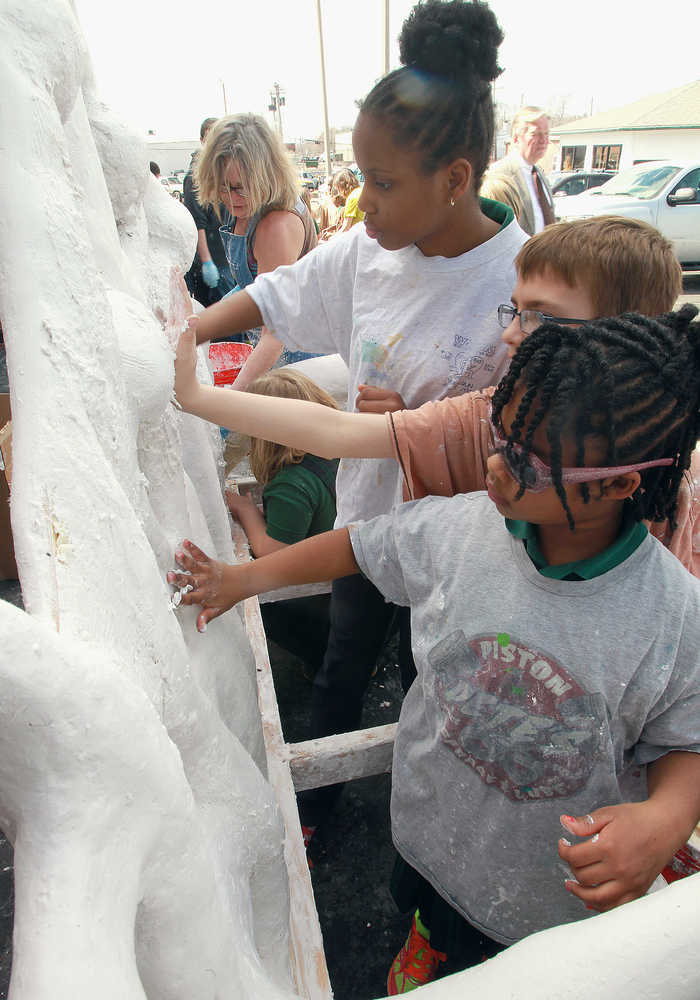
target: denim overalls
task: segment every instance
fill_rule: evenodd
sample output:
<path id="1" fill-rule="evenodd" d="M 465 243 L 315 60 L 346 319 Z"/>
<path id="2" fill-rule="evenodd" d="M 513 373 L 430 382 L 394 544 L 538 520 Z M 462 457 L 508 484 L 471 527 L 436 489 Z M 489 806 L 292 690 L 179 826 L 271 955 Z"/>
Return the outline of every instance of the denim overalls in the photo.
<path id="1" fill-rule="evenodd" d="M 236 219 L 232 218 L 228 225 L 220 227 L 219 231 L 231 272 L 236 283 L 235 287 L 224 298 L 252 283 L 257 275 L 257 264 L 249 247 L 262 216 L 262 212 L 257 212 L 249 220 L 245 234 L 241 235 L 234 233 Z M 312 357 L 321 356 L 300 351 L 290 351 L 284 350 L 274 367 L 279 367 Z M 261 335 L 261 326 L 242 334 L 231 336 L 230 340 L 248 342 L 254 346 L 258 343 Z M 300 216 L 308 211 L 301 198 L 298 198 L 293 211 Z"/>

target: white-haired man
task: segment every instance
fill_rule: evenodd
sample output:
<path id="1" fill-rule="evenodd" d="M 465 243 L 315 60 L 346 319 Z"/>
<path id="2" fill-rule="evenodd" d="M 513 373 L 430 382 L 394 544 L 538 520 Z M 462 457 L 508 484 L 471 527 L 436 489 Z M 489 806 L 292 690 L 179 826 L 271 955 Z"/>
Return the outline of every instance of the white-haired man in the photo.
<path id="1" fill-rule="evenodd" d="M 522 229 L 530 235 L 534 235 L 554 220 L 554 215 L 551 190 L 542 170 L 536 165 L 546 152 L 549 141 L 549 118 L 541 108 L 529 106 L 519 110 L 514 117 L 512 125 L 512 144 L 508 156 L 494 163 L 488 171 L 487 178 L 499 176 L 508 178 L 517 189 L 522 201 L 522 211 L 518 220 Z"/>

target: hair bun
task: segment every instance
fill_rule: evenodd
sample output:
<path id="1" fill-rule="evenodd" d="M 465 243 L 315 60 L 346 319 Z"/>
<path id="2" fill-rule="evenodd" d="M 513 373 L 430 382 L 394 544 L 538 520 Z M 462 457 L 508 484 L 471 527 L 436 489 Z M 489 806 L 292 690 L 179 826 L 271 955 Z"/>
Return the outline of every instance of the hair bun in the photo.
<path id="1" fill-rule="evenodd" d="M 477 77 L 488 84 L 502 72 L 497 61 L 498 48 L 504 37 L 495 16 L 485 2 L 459 0 L 425 0 L 414 7 L 404 24 L 399 40 L 401 63 L 410 68 L 454 80 L 462 80 Z"/>

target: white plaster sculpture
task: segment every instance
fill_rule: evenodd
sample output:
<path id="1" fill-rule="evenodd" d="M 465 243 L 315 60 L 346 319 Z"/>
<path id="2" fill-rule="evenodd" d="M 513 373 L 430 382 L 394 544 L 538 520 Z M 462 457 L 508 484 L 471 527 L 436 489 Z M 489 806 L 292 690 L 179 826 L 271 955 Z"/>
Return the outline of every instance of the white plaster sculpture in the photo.
<path id="1" fill-rule="evenodd" d="M 15 450 L 12 519 L 27 619 L 21 627 L 4 619 L 0 683 L 4 695 L 16 685 L 11 670 L 25 665 L 24 714 L 36 698 L 54 735 L 66 713 L 80 720 L 80 711 L 62 696 L 44 700 L 50 681 L 29 669 L 38 654 L 48 672 L 87 662 L 96 697 L 109 706 L 102 729 L 91 726 L 89 701 L 82 717 L 84 754 L 45 755 L 44 771 L 33 780 L 32 754 L 4 696 L 2 723 L 14 732 L 15 751 L 5 759 L 26 762 L 27 779 L 15 792 L 0 787 L 0 813 L 16 848 L 17 976 L 13 976 L 12 998 L 98 996 L 115 963 L 89 962 L 82 995 L 74 989 L 76 953 L 47 943 L 66 925 L 83 926 L 83 955 L 99 954 L 100 922 L 89 928 L 77 917 L 100 896 L 106 910 L 129 847 L 112 843 L 99 818 L 85 817 L 85 793 L 100 768 L 84 774 L 85 759 L 93 758 L 109 770 L 110 746 L 128 745 L 131 768 L 113 761 L 125 778 L 111 805 L 144 802 L 155 783 L 191 839 L 165 836 L 144 855 L 135 842 L 128 863 L 141 877 L 130 889 L 140 914 L 136 927 L 137 975 L 132 948 L 120 949 L 114 982 L 143 981 L 149 997 L 271 997 L 290 993 L 287 953 L 288 902 L 279 814 L 259 767 L 263 765 L 261 726 L 256 704 L 253 657 L 238 614 L 199 637 L 190 608 L 172 612 L 164 575 L 183 536 L 201 538 L 225 559 L 233 559 L 228 520 L 221 496 L 215 431 L 171 408 L 173 344 L 185 316 L 180 297 L 172 295 L 171 267 L 188 268 L 197 238 L 189 215 L 149 176 L 145 146 L 96 99 L 86 47 L 69 1 L 3 0 L 0 11 L 3 58 L 0 62 L 0 132 L 5 152 L 0 180 L 1 318 L 7 346 Z M 181 948 L 179 917 L 189 904 L 202 921 L 199 933 L 210 939 L 197 974 L 174 975 L 171 959 Z M 162 887 L 158 934 L 146 916 L 148 869 L 169 873 Z M 49 948 L 59 988 L 36 989 L 28 969 L 40 970 Z M 47 817 L 59 809 L 66 827 L 82 831 L 76 844 L 56 838 Z M 149 699 L 139 718 L 123 716 L 121 703 L 139 696 Z M 181 773 L 152 755 L 171 740 Z M 185 847 L 197 862 L 191 877 L 177 874 Z M 202 913 L 202 886 L 216 886 L 209 913 Z M 60 650 L 46 647 L 47 627 L 60 634 Z M 45 629 L 27 648 L 15 635 Z M 40 925 L 33 924 L 37 898 L 47 901 Z M 79 700 L 84 683 L 78 671 L 71 694 Z M 90 878 L 92 852 L 102 859 Z M 232 975 L 236 961 L 251 973 Z"/>
<path id="2" fill-rule="evenodd" d="M 287 960 L 287 897 L 279 815 L 261 771 L 262 753 L 251 653 L 235 612 L 214 621 L 204 637 L 195 632 L 193 609 L 171 610 L 164 574 L 183 535 L 190 535 L 222 559 L 234 557 L 220 487 L 220 444 L 215 430 L 171 408 L 172 347 L 186 308 L 170 269 L 187 267 L 196 241 L 189 217 L 149 176 L 145 148 L 96 98 L 82 35 L 69 0 L 0 0 L 0 140 L 4 151 L 0 183 L 0 314 L 8 350 L 14 426 L 13 528 L 27 614 L 0 603 L 0 824 L 15 846 L 16 906 L 11 1000 L 280 1000 L 292 997 Z M 699 876 L 608 914 L 535 935 L 482 966 L 425 988 L 426 999 L 581 999 L 696 1000 L 700 993 L 695 945 L 700 908 Z"/>
<path id="3" fill-rule="evenodd" d="M 595 918 L 561 926 L 530 936 L 489 961 L 468 971 L 421 988 L 419 1000 L 593 1000 L 697 1000 L 700 994 L 697 941 L 700 922 L 700 873 Z"/>

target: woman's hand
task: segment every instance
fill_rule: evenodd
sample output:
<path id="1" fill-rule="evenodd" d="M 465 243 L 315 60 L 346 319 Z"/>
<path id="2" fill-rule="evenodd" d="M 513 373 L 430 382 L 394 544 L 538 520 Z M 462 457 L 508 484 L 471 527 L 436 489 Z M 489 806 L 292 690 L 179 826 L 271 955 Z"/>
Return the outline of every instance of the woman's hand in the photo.
<path id="1" fill-rule="evenodd" d="M 189 320 L 197 320 L 194 316 L 188 319 L 188 329 L 181 334 L 176 349 L 174 390 L 176 400 L 184 410 L 191 411 L 194 399 L 199 389 L 199 383 L 196 376 L 197 354 L 195 328 L 189 325 Z"/>
<path id="2" fill-rule="evenodd" d="M 396 392 L 380 387 L 360 384 L 355 402 L 356 409 L 362 413 L 372 413 L 379 414 L 401 410 L 406 408 L 402 397 Z"/>
<path id="3" fill-rule="evenodd" d="M 599 809 L 584 817 L 561 816 L 560 820 L 565 829 L 576 836 L 588 838 L 582 843 L 571 845 L 563 838 L 559 840 L 558 851 L 561 858 L 571 866 L 572 880 L 567 880 L 566 889 L 584 902 L 589 909 L 603 912 L 639 897 L 645 893 L 679 846 L 679 833 L 669 821 L 668 810 L 659 810 L 650 800 L 638 803 L 628 803 Z"/>
<path id="4" fill-rule="evenodd" d="M 175 560 L 184 572 L 168 571 L 167 582 L 181 591 L 180 603 L 188 605 L 197 604 L 204 608 L 197 618 L 197 630 L 204 633 L 208 622 L 227 611 L 247 596 L 243 589 L 243 582 L 247 568 L 246 564 L 231 565 L 212 559 L 190 541 L 185 539 L 181 548 L 175 552 Z M 182 592 L 187 587 L 194 588 L 186 594 Z"/>

